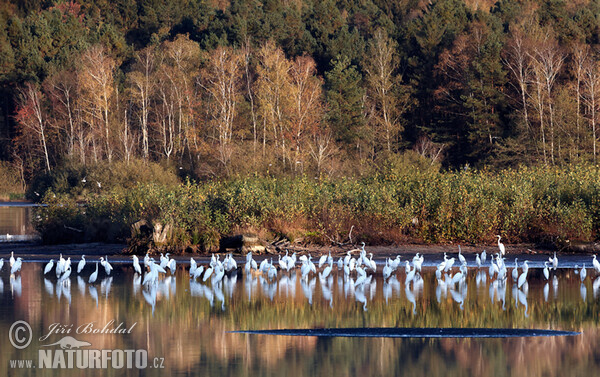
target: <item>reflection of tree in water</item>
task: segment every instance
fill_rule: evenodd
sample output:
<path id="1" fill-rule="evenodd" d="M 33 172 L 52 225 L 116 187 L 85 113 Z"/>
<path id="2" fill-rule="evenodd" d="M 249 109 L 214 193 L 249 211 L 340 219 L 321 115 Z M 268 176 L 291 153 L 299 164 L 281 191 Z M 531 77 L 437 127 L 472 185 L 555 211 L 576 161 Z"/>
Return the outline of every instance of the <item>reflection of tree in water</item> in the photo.
<path id="1" fill-rule="evenodd" d="M 344 292 L 346 282 L 335 279 L 324 283 L 318 278 L 312 288 L 312 305 L 302 290 L 301 279 L 286 277 L 284 287 L 277 286 L 271 299 L 257 278 L 249 301 L 245 277 L 238 279 L 235 285 L 229 280 L 223 282 L 225 311 L 217 300 L 211 305 L 205 295 L 191 292 L 188 277 L 181 273 L 176 274 L 165 293 L 158 289 L 154 311 L 134 284 L 132 270 L 116 265 L 110 293 L 98 296 L 98 306 L 87 290 L 73 289 L 70 307 L 66 297 L 56 298 L 56 279 L 43 279 L 40 265 L 27 263 L 22 274 L 23 295 L 13 301 L 4 293 L 2 304 L 9 314 L 0 320 L 0 327 L 4 334 L 15 319 L 26 319 L 39 334 L 53 323 L 81 324 L 91 322 L 100 325 L 113 320 L 129 325 L 138 322 L 131 335 L 83 335 L 78 338 L 91 342 L 96 349 L 147 348 L 150 356 L 164 357 L 166 366 L 182 373 L 209 375 L 285 374 L 289 376 L 320 375 L 491 375 L 570 375 L 573 367 L 582 372 L 598 370 L 600 363 L 598 318 L 600 313 L 600 302 L 590 294 L 585 302 L 581 300 L 579 278 L 559 270 L 557 294 L 544 301 L 543 289 L 545 282 L 534 272 L 529 279 L 528 318 L 522 305 L 515 306 L 511 282 L 507 282 L 505 311 L 501 299 L 490 300 L 488 287 L 494 282 L 477 282 L 475 273 L 471 272 L 466 282 L 463 311 L 451 294 L 436 296 L 437 283 L 432 273 L 424 272 L 413 304 L 406 298 L 403 271 L 393 283 L 385 298 L 381 276 L 376 276 L 374 296 L 370 295 L 370 287 L 363 287 L 368 310 L 352 296 L 356 289 Z M 465 327 L 544 328 L 583 331 L 583 335 L 572 337 L 501 339 L 415 339 L 323 338 L 232 334 L 226 331 L 238 329 L 275 329 L 313 327 Z M 20 353 L 10 346 L 0 356 L 0 373 L 6 376 L 10 358 L 37 358 L 37 343 Z M 592 279 L 584 283 L 592 292 Z M 212 290 L 212 285 L 205 284 L 203 290 Z M 101 283 L 92 286 L 100 291 Z"/>

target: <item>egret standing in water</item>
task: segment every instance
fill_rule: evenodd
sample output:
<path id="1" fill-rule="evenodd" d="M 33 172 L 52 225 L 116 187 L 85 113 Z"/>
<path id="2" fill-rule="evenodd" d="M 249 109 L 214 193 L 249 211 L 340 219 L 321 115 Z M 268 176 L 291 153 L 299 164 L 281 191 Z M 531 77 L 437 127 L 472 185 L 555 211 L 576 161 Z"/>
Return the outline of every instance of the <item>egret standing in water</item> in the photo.
<path id="1" fill-rule="evenodd" d="M 9 259 L 9 265 L 12 270 L 12 268 L 15 262 L 14 254 L 15 253 L 11 251 L 11 255 Z"/>
<path id="2" fill-rule="evenodd" d="M 585 263 L 584 263 L 582 268 L 580 272 L 580 277 L 582 282 L 584 281 L 587 275 L 586 269 L 585 267 Z"/>
<path id="3" fill-rule="evenodd" d="M 515 266 L 512 271 L 512 275 L 513 281 L 517 281 L 518 279 L 518 263 L 517 265 L 518 258 L 515 258 Z"/>
<path id="4" fill-rule="evenodd" d="M 11 275 L 21 270 L 22 264 L 22 258 L 20 257 L 18 257 L 14 263 L 11 268 Z"/>
<path id="5" fill-rule="evenodd" d="M 498 242 L 497 240 L 498 246 L 502 256 L 506 255 L 505 254 L 505 248 L 504 244 L 500 242 L 501 238 L 501 236 L 499 235 L 495 236 L 498 237 Z"/>
<path id="6" fill-rule="evenodd" d="M 554 257 L 549 257 L 549 262 L 552 263 L 552 266 L 555 271 L 558 265 L 558 259 L 556 255 L 556 252 L 554 252 Z"/>
<path id="7" fill-rule="evenodd" d="M 78 264 L 77 272 L 78 274 L 81 273 L 81 272 L 85 266 L 86 262 L 85 257 L 85 255 L 82 255 L 80 262 Z"/>
<path id="8" fill-rule="evenodd" d="M 88 283 L 92 284 L 95 283 L 96 280 L 98 275 L 98 262 L 96 262 L 96 267 L 95 272 L 92 273 L 89 278 Z"/>
<path id="9" fill-rule="evenodd" d="M 545 268 L 544 266 L 544 268 L 543 273 L 546 280 L 550 279 L 549 278 L 549 274 L 548 263 L 546 260 L 544 263 Z"/>
<path id="10" fill-rule="evenodd" d="M 100 263 L 105 269 L 106 274 L 109 276 L 113 268 L 112 267 L 108 261 L 108 258 L 104 259 L 104 257 L 101 257 L 100 259 Z"/>
<path id="11" fill-rule="evenodd" d="M 523 264 L 523 271 L 518 280 L 518 288 L 521 288 L 525 283 L 527 278 L 528 270 L 528 261 L 525 261 Z"/>
<path id="12" fill-rule="evenodd" d="M 592 264 L 595 270 L 599 273 L 600 273 L 600 262 L 598 262 L 596 254 L 595 256 L 594 254 Z"/>
<path id="13" fill-rule="evenodd" d="M 46 265 L 44 271 L 44 275 L 45 275 L 51 271 L 54 265 L 54 261 L 52 258 Z"/>
<path id="14" fill-rule="evenodd" d="M 139 263 L 139 258 L 135 255 L 132 256 L 133 261 L 133 265 L 135 272 L 139 274 L 140 275 L 142 274 L 141 269 L 141 267 Z"/>

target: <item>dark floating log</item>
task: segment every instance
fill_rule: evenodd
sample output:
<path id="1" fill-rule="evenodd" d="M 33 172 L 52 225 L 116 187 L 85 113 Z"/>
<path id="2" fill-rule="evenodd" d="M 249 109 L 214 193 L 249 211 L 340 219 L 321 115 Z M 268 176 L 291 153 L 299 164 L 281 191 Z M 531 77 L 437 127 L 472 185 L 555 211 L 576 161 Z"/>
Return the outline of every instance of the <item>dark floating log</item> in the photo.
<path id="1" fill-rule="evenodd" d="M 379 337 L 402 338 L 497 338 L 520 337 L 559 336 L 570 336 L 579 335 L 579 332 L 537 329 L 515 329 L 493 328 L 319 328 L 315 329 L 285 329 L 263 330 L 247 330 L 229 331 L 233 333 L 273 335 L 296 336 L 339 337 Z"/>

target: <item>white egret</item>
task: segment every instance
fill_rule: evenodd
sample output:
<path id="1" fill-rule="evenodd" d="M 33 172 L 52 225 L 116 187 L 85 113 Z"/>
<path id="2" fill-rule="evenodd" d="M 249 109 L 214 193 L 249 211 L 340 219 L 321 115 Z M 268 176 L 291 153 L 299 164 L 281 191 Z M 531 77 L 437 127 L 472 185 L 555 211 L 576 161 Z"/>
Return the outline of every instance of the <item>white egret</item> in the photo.
<path id="1" fill-rule="evenodd" d="M 46 265 L 44 271 L 44 275 L 51 271 L 54 265 L 54 261 L 52 258 Z"/>
<path id="2" fill-rule="evenodd" d="M 406 265 L 409 271 L 407 274 L 405 281 L 405 285 L 408 285 L 414 279 L 416 271 L 416 268 L 410 269 L 410 266 L 408 261 L 406 261 Z"/>
<path id="3" fill-rule="evenodd" d="M 64 273 L 63 274 L 60 279 L 61 282 L 65 282 L 70 277 L 71 273 L 71 266 L 68 266 Z"/>
<path id="4" fill-rule="evenodd" d="M 349 264 L 352 257 L 351 255 L 351 251 L 349 251 L 351 250 L 347 251 L 347 255 L 344 259 L 344 265 L 348 265 Z"/>
<path id="5" fill-rule="evenodd" d="M 107 256 L 106 259 L 103 257 L 100 258 L 100 263 L 105 269 L 105 271 L 106 275 L 110 275 L 112 269 L 113 269 L 109 262 L 108 261 Z"/>
<path id="6" fill-rule="evenodd" d="M 519 276 L 518 283 L 518 288 L 521 288 L 525 283 L 527 278 L 528 270 L 528 261 L 525 261 L 523 264 L 523 273 Z"/>
<path id="7" fill-rule="evenodd" d="M 518 258 L 515 258 L 515 265 L 512 271 L 512 275 L 513 281 L 517 281 L 518 279 L 518 262 L 517 264 Z"/>
<path id="8" fill-rule="evenodd" d="M 554 252 L 554 257 L 549 257 L 549 262 L 552 263 L 552 266 L 554 270 L 556 270 L 558 265 L 558 259 L 556 255 L 556 252 Z"/>
<path id="9" fill-rule="evenodd" d="M 213 267 L 208 267 L 204 273 L 203 278 L 203 282 L 204 282 L 212 275 L 213 271 Z"/>
<path id="10" fill-rule="evenodd" d="M 98 262 L 96 262 L 96 267 L 95 271 L 91 274 L 89 279 L 88 282 L 88 283 L 92 284 L 95 283 L 96 280 L 98 275 Z"/>
<path id="11" fill-rule="evenodd" d="M 194 270 L 194 271 L 192 275 L 194 281 L 198 279 L 202 274 L 204 270 L 204 266 L 197 266 Z"/>
<path id="12" fill-rule="evenodd" d="M 328 255 L 324 254 L 319 258 L 318 265 L 319 269 L 321 269 L 323 265 L 324 265 L 327 260 L 327 256 Z"/>
<path id="13" fill-rule="evenodd" d="M 544 263 L 545 268 L 544 266 L 544 268 L 543 273 L 546 280 L 550 279 L 549 278 L 549 274 L 548 263 L 546 260 Z"/>
<path id="14" fill-rule="evenodd" d="M 329 264 L 325 268 L 322 273 L 322 278 L 327 278 L 330 274 L 332 270 L 332 266 L 333 265 Z"/>
<path id="15" fill-rule="evenodd" d="M 389 266 L 388 261 L 387 259 L 386 262 L 386 263 L 383 269 L 383 277 L 384 281 L 388 279 L 392 272 L 392 268 Z"/>
<path id="16" fill-rule="evenodd" d="M 57 262 L 56 269 L 56 275 L 57 277 L 61 275 L 59 274 L 62 274 L 66 267 L 66 260 L 63 258 L 62 253 L 61 253 Z"/>
<path id="17" fill-rule="evenodd" d="M 467 263 L 465 258 L 462 254 L 461 252 L 461 248 L 459 244 L 458 246 L 459 250 L 458 256 L 459 262 L 460 260 L 461 265 Z"/>
<path id="18" fill-rule="evenodd" d="M 176 260 L 172 258 L 171 258 L 168 264 L 168 268 L 169 268 L 172 275 L 176 272 Z"/>
<path id="19" fill-rule="evenodd" d="M 495 236 L 498 237 L 498 242 L 497 240 L 498 245 L 501 255 L 505 255 L 505 248 L 504 244 L 500 242 L 501 238 L 501 236 L 499 235 Z"/>
<path id="20" fill-rule="evenodd" d="M 376 272 L 377 268 L 375 261 L 373 259 L 373 253 L 368 253 L 370 254 L 370 258 L 367 261 L 367 266 L 374 272 Z"/>
<path id="21" fill-rule="evenodd" d="M 78 274 L 81 273 L 81 272 L 85 266 L 86 262 L 85 259 L 85 255 L 82 255 L 80 262 L 78 263 L 77 272 Z"/>
<path id="22" fill-rule="evenodd" d="M 483 250 L 483 252 L 481 254 L 481 260 L 482 264 L 485 264 L 487 256 L 486 251 L 487 250 Z"/>
<path id="23" fill-rule="evenodd" d="M 15 262 L 12 264 L 11 271 L 11 275 L 21 270 L 22 264 L 22 259 L 21 257 L 17 257 Z"/>
<path id="24" fill-rule="evenodd" d="M 595 256 L 594 254 L 592 264 L 596 272 L 600 273 L 600 262 L 598 262 L 596 254 Z"/>
<path id="25" fill-rule="evenodd" d="M 587 272 L 585 267 L 585 263 L 584 263 L 582 268 L 580 272 L 580 277 L 582 282 L 584 281 L 587 275 Z"/>
<path id="26" fill-rule="evenodd" d="M 140 275 L 142 274 L 141 269 L 140 263 L 139 262 L 139 258 L 135 255 L 132 256 L 133 262 L 134 271 L 138 273 Z"/>
<path id="27" fill-rule="evenodd" d="M 277 277 L 277 270 L 275 266 L 271 265 L 268 272 L 268 279 L 271 280 Z"/>
<path id="28" fill-rule="evenodd" d="M 14 253 L 15 252 L 11 251 L 11 255 L 9 259 L 9 265 L 12 270 L 12 268 L 15 262 Z"/>
<path id="29" fill-rule="evenodd" d="M 481 268 L 481 259 L 479 255 L 480 254 L 476 254 L 476 262 L 478 269 Z"/>

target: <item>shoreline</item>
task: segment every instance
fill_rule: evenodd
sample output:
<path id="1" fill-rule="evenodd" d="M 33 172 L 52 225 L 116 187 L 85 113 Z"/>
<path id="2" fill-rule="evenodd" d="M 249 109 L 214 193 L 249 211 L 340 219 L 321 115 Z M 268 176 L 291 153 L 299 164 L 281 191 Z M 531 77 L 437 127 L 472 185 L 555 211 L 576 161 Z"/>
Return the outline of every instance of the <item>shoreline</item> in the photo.
<path id="1" fill-rule="evenodd" d="M 0 243 L 0 257 L 7 261 L 12 250 L 17 255 L 25 258 L 46 261 L 57 256 L 62 253 L 64 257 L 90 257 L 111 256 L 111 262 L 124 263 L 131 260 L 131 254 L 127 252 L 127 244 L 101 243 L 89 243 L 46 245 L 35 243 Z M 403 261 L 417 253 L 424 255 L 429 260 L 441 260 L 443 253 L 447 253 L 449 258 L 458 255 L 458 244 L 434 244 L 430 245 L 416 244 L 403 244 L 387 246 L 366 246 L 367 255 L 373 252 L 373 259 L 383 264 L 386 258 L 394 258 L 399 254 Z M 515 256 L 521 260 L 526 259 L 534 261 L 542 261 L 555 253 L 564 260 L 577 261 L 586 261 L 598 252 L 598 244 L 588 244 L 589 250 L 579 252 L 567 251 L 557 251 L 549 249 L 537 248 L 532 244 L 515 244 L 506 246 L 505 260 L 512 263 Z M 290 245 L 290 247 L 275 247 L 268 245 L 266 253 L 254 254 L 255 259 L 275 258 L 279 255 L 285 254 L 285 250 L 298 253 L 310 253 L 314 260 L 330 251 L 335 260 L 352 250 L 352 255 L 359 255 L 360 246 L 356 247 L 351 245 L 330 247 L 315 245 Z M 489 261 L 490 254 L 495 254 L 499 251 L 497 245 L 461 245 L 462 254 L 466 257 L 470 264 L 474 263 L 475 255 L 486 249 Z M 208 260 L 213 253 L 185 253 L 171 255 L 179 262 L 188 262 L 191 257 L 201 261 Z M 246 253 L 233 252 L 235 259 L 241 259 Z M 149 254 L 154 257 L 161 255 L 162 251 L 154 251 Z M 222 257 L 230 252 L 214 252 Z"/>

